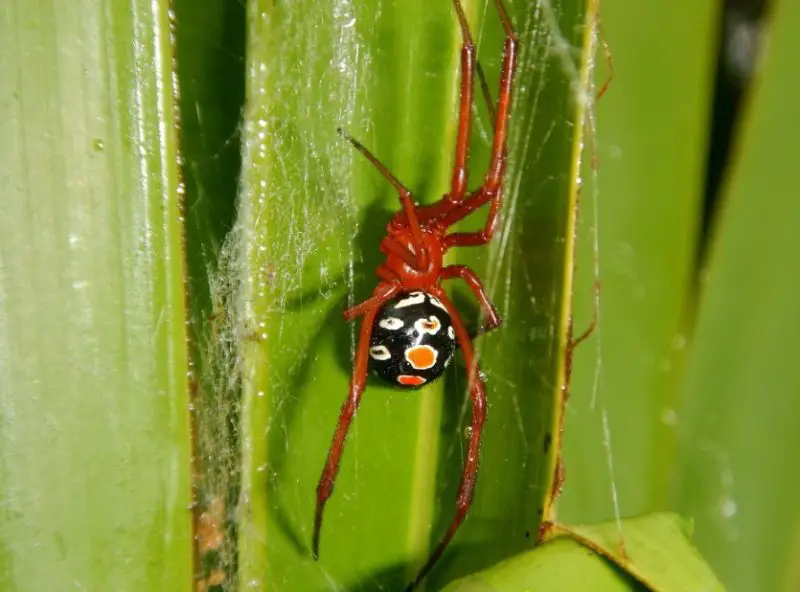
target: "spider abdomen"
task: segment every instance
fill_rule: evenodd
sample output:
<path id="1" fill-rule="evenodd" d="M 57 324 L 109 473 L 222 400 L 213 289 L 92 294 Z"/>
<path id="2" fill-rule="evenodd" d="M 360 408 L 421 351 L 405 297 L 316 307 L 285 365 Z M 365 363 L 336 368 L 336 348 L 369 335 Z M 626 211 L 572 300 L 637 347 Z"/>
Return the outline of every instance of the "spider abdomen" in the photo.
<path id="1" fill-rule="evenodd" d="M 438 378 L 450 363 L 456 348 L 455 334 L 448 311 L 437 298 L 425 292 L 416 291 L 402 294 L 386 303 L 375 318 L 369 351 L 370 365 L 374 372 L 389 383 L 402 388 L 418 388 Z"/>

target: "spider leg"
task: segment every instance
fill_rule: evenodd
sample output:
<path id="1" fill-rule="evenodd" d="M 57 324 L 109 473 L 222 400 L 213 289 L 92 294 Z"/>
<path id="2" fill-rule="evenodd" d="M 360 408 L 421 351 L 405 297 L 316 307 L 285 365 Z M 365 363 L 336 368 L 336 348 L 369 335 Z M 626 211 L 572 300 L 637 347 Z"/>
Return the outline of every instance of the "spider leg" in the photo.
<path id="1" fill-rule="evenodd" d="M 484 230 L 472 233 L 455 233 L 445 237 L 444 245 L 445 249 L 455 246 L 478 246 L 490 242 L 496 229 L 498 215 L 501 208 L 502 199 L 501 190 L 494 196 L 484 193 L 481 189 L 468 197 L 465 209 L 455 209 L 453 222 L 445 221 L 445 225 L 449 226 L 483 205 L 488 201 L 492 201 Z M 479 81 L 482 95 L 492 123 L 493 130 L 496 118 L 496 110 L 492 100 L 490 91 L 484 70 L 479 60 L 476 63 L 476 71 Z M 506 151 L 503 155 L 504 160 L 507 156 Z"/>
<path id="2" fill-rule="evenodd" d="M 501 200 L 501 189 L 508 153 L 506 145 L 507 127 L 509 117 L 516 57 L 517 38 L 502 0 L 494 0 L 506 35 L 504 43 L 503 58 L 498 99 L 496 109 L 490 106 L 489 111 L 494 117 L 494 133 L 489 166 L 482 187 L 473 193 L 462 203 L 456 204 L 442 213 L 440 221 L 443 226 L 449 227 L 490 200 L 492 204 L 486 226 L 482 233 L 472 233 L 472 237 L 459 246 L 470 246 L 482 244 L 490 240 L 495 228 Z M 490 104 L 488 87 L 482 68 L 478 68 L 478 74 L 484 99 Z"/>
<path id="3" fill-rule="evenodd" d="M 460 0 L 454 0 L 454 6 L 462 33 L 461 64 L 461 83 L 459 103 L 459 121 L 453 170 L 451 192 L 436 204 L 418 209 L 418 219 L 424 223 L 434 219 L 440 219 L 459 206 L 464 199 L 468 177 L 467 163 L 471 120 L 471 105 L 473 98 L 473 80 L 476 69 L 480 81 L 482 93 L 492 120 L 495 120 L 495 111 L 488 88 L 486 78 L 480 63 L 475 56 L 475 47 Z"/>
<path id="4" fill-rule="evenodd" d="M 459 314 L 442 289 L 438 288 L 430 290 L 447 308 L 466 364 L 469 390 L 472 403 L 472 416 L 468 448 L 458 495 L 456 514 L 450 526 L 412 584 L 406 590 L 412 590 L 430 571 L 444 552 L 466 515 L 471 505 L 477 474 L 482 430 L 486 414 L 486 400 L 485 387 L 478 369 L 471 341 Z"/>
<path id="5" fill-rule="evenodd" d="M 479 334 L 488 332 L 496 328 L 502 324 L 502 319 L 486 293 L 485 289 L 481 281 L 472 269 L 463 265 L 452 265 L 442 268 L 441 273 L 441 277 L 445 279 L 450 279 L 459 278 L 464 281 L 473 293 L 483 310 L 486 317 L 486 323 L 481 326 L 473 337 Z"/>
<path id="6" fill-rule="evenodd" d="M 417 265 L 417 260 L 414 253 L 413 253 L 404 245 L 391 236 L 385 236 L 380 245 L 380 250 L 387 255 L 393 254 L 399 257 L 408 265 L 413 268 Z"/>
<path id="7" fill-rule="evenodd" d="M 425 270 L 428 265 L 428 253 L 422 237 L 422 233 L 416 211 L 416 207 L 411 198 L 411 193 L 365 146 L 345 132 L 342 128 L 337 128 L 338 133 L 369 160 L 369 161 L 393 186 L 397 192 L 407 219 L 413 240 L 416 246 L 416 262 L 418 269 Z"/>
<path id="8" fill-rule="evenodd" d="M 368 354 L 373 324 L 381 304 L 392 297 L 400 287 L 395 284 L 381 294 L 375 296 L 360 306 L 370 304 L 364 314 L 355 355 L 354 366 L 348 395 L 341 408 L 339 419 L 317 489 L 317 497 L 312 544 L 312 551 L 314 558 L 318 558 L 320 537 L 324 508 L 328 499 L 332 494 L 346 438 L 350 425 L 359 405 L 366 383 L 368 364 Z"/>
<path id="9" fill-rule="evenodd" d="M 453 247 L 468 246 L 477 246 L 489 243 L 495 234 L 500 210 L 502 206 L 502 193 L 499 189 L 494 197 L 480 190 L 474 194 L 459 207 L 452 211 L 445 219 L 445 224 L 449 226 L 461 219 L 488 201 L 491 203 L 485 226 L 481 231 L 464 233 L 452 233 L 444 237 L 443 246 L 445 250 Z"/>
<path id="10" fill-rule="evenodd" d="M 398 281 L 398 277 L 396 273 L 390 269 L 384 264 L 380 264 L 376 271 L 376 275 L 384 281 L 389 282 L 394 282 Z"/>
<path id="11" fill-rule="evenodd" d="M 484 180 L 483 191 L 493 195 L 498 192 L 501 185 L 507 156 L 506 143 L 507 127 L 510 109 L 513 83 L 513 77 L 516 64 L 516 58 L 517 38 L 507 12 L 501 0 L 495 0 L 499 16 L 506 35 L 504 43 L 500 87 L 497 104 L 495 124 L 495 132 L 492 147 L 490 165 Z"/>
<path id="12" fill-rule="evenodd" d="M 448 197 L 450 202 L 460 202 L 464 197 L 467 184 L 467 164 L 470 133 L 473 84 L 473 76 L 475 65 L 475 47 L 460 0 L 453 0 L 454 6 L 462 33 L 461 64 L 461 82 L 459 108 L 459 121 L 452 180 L 451 191 Z"/>
<path id="13" fill-rule="evenodd" d="M 375 289 L 372 297 L 365 301 L 344 311 L 344 316 L 346 320 L 350 321 L 369 312 L 373 308 L 377 308 L 396 294 L 400 288 L 399 284 L 395 283 L 385 283 L 381 282 Z"/>

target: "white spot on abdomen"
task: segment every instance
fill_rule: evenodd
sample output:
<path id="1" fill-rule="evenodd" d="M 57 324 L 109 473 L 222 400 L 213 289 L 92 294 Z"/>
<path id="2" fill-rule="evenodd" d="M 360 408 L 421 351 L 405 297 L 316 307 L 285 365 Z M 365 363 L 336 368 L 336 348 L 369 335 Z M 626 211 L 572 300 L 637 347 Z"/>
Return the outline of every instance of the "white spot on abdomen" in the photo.
<path id="1" fill-rule="evenodd" d="M 408 297 L 397 302 L 397 304 L 393 307 L 396 309 L 402 308 L 422 303 L 425 298 L 425 294 L 422 292 L 411 292 Z"/>
<path id="2" fill-rule="evenodd" d="M 394 317 L 387 317 L 379 321 L 379 326 L 385 329 L 393 331 L 400 329 L 404 324 L 402 320 L 398 318 Z"/>
<path id="3" fill-rule="evenodd" d="M 413 324 L 421 336 L 426 333 L 432 335 L 437 334 L 441 328 L 441 323 L 437 317 L 433 315 L 427 318 L 420 318 Z"/>
<path id="4" fill-rule="evenodd" d="M 388 348 L 382 345 L 378 345 L 370 348 L 370 355 L 373 359 L 381 361 L 387 360 L 391 358 L 391 354 L 388 349 Z"/>

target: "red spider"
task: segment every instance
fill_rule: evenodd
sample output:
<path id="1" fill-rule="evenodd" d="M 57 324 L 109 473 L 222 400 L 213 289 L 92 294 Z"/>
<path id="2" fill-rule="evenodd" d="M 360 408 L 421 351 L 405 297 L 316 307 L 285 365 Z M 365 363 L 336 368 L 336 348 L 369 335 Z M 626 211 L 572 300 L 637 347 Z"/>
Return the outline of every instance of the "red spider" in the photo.
<path id="1" fill-rule="evenodd" d="M 486 412 L 485 386 L 477 366 L 471 339 L 459 314 L 441 287 L 441 280 L 459 278 L 465 281 L 480 304 L 487 319 L 483 332 L 499 326 L 501 320 L 477 275 L 468 267 L 461 265 L 443 266 L 443 255 L 452 247 L 485 245 L 493 238 L 501 203 L 501 192 L 507 156 L 506 140 L 517 40 L 509 17 L 501 0 L 495 2 L 505 34 L 499 95 L 495 113 L 494 131 L 489 168 L 481 188 L 467 193 L 467 166 L 474 73 L 476 68 L 475 48 L 460 1 L 453 0 L 462 35 L 459 121 L 451 190 L 434 204 L 423 206 L 414 204 L 409 190 L 360 143 L 339 130 L 342 135 L 373 164 L 398 192 L 403 209 L 392 218 L 380 248 L 387 258 L 377 269 L 380 282 L 369 299 L 344 312 L 347 321 L 363 315 L 348 396 L 344 403 L 317 489 L 317 502 L 313 538 L 313 555 L 317 558 L 324 506 L 332 493 L 347 433 L 364 391 L 370 359 L 376 372 L 401 387 L 417 387 L 441 374 L 451 359 L 457 341 L 465 360 L 472 407 L 472 416 L 468 450 L 458 495 L 456 514 L 449 528 L 409 589 L 413 588 L 432 568 L 450 542 L 470 507 L 477 474 L 480 443 Z M 482 231 L 446 233 L 450 227 L 488 202 L 489 210 L 485 226 Z"/>

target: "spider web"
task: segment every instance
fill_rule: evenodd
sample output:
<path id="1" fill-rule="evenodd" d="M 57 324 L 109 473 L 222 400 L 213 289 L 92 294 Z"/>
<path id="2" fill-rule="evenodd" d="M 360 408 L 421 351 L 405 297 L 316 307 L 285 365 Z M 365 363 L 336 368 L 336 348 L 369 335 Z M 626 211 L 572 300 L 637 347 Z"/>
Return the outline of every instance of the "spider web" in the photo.
<path id="1" fill-rule="evenodd" d="M 246 64 L 252 106 L 244 113 L 244 182 L 238 220 L 208 270 L 214 314 L 200 357 L 202 393 L 196 408 L 200 515 L 208 540 L 204 568 L 207 583 L 233 590 L 237 572 L 251 578 L 239 586 L 275 589 L 396 589 L 413 573 L 452 517 L 469 421 L 463 366 L 459 366 L 439 384 L 409 396 L 371 381 L 351 431 L 335 493 L 328 504 L 320 563 L 309 563 L 308 554 L 316 482 L 346 389 L 356 340 L 355 326 L 341 320 L 341 309 L 364 299 L 371 291 L 382 229 L 397 204 L 391 189 L 333 132 L 341 124 L 368 146 L 425 204 L 439 198 L 449 184 L 457 96 L 459 39 L 452 7 L 337 1 L 323 10 L 309 0 L 260 10 L 256 3 L 247 8 L 254 55 L 274 57 Z M 540 443 L 553 433 L 545 412 L 553 406 L 557 382 L 564 251 L 572 237 L 564 234 L 568 209 L 553 196 L 566 196 L 570 181 L 564 154 L 571 150 L 575 104 L 585 101 L 587 137 L 594 138 L 593 87 L 582 89 L 580 74 L 582 20 L 565 17 L 566 6 L 549 0 L 524 10 L 521 2 L 509 6 L 521 40 L 502 227 L 491 246 L 455 255 L 480 273 L 507 325 L 476 343 L 488 388 L 489 410 L 478 489 L 470 516 L 453 543 L 461 555 L 433 575 L 435 587 L 532 545 L 549 469 Z M 502 40 L 491 2 L 467 3 L 481 60 L 495 94 Z M 477 89 L 471 153 L 471 188 L 481 182 L 492 128 Z M 609 512 L 619 517 L 608 416 L 598 396 L 600 345 L 598 330 L 596 376 L 591 392 L 574 394 L 600 410 L 609 476 Z M 600 248 L 595 221 L 599 193 L 595 168 L 585 167 L 591 180 L 589 223 L 593 261 L 599 261 Z M 477 307 L 463 287 L 454 287 L 453 297 L 470 324 L 478 323 Z M 474 214 L 465 228 L 479 228 L 484 214 Z M 532 203 L 551 199 L 554 205 L 537 209 Z M 313 22 L 296 16 L 314 10 Z M 561 85 L 561 98 L 551 88 Z"/>

